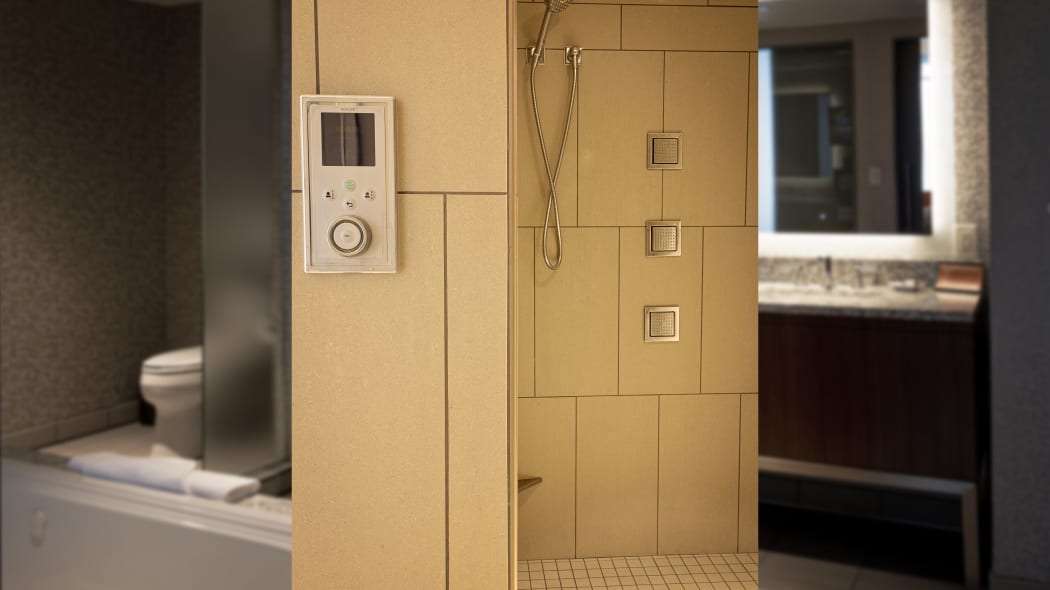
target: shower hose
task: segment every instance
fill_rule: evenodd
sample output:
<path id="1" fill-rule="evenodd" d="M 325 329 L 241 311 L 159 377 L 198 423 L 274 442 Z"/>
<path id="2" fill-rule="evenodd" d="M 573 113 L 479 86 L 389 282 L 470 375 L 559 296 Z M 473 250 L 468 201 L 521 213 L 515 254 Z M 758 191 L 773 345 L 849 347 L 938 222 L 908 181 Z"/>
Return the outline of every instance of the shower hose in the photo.
<path id="1" fill-rule="evenodd" d="M 550 189 L 544 223 L 542 245 L 544 262 L 549 269 L 554 270 L 558 269 L 562 262 L 563 246 L 556 187 L 564 159 L 570 125 L 577 95 L 580 50 L 576 46 L 568 49 L 567 54 L 571 61 L 572 71 L 572 87 L 556 166 L 552 169 L 544 137 L 538 103 L 536 85 L 536 72 L 540 61 L 539 53 L 532 59 L 530 80 L 532 108 L 548 183 Z M 556 254 L 553 262 L 548 245 L 552 215 L 555 230 Z"/>

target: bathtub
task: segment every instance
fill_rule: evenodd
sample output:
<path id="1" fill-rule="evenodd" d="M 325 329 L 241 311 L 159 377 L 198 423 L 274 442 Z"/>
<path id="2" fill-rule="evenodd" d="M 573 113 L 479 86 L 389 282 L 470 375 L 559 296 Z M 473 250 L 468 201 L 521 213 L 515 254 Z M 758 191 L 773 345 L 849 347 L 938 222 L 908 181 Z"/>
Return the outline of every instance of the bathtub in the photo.
<path id="1" fill-rule="evenodd" d="M 86 478 L 60 468 L 5 459 L 0 464 L 2 511 L 2 587 L 9 590 L 157 590 L 216 589 L 289 590 L 291 566 L 290 515 Z"/>

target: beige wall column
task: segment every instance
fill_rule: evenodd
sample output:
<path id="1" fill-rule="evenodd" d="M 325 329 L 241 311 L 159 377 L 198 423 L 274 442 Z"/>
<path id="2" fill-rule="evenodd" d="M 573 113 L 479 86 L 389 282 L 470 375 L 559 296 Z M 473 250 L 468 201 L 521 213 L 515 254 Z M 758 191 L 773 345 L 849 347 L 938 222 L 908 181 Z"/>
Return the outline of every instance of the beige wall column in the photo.
<path id="1" fill-rule="evenodd" d="M 510 126 L 513 122 L 508 63 L 513 13 L 505 2 L 407 0 L 403 1 L 293 0 L 293 198 L 292 356 L 294 512 L 293 586 L 304 589 L 491 589 L 509 587 L 513 575 L 511 525 L 514 489 L 508 477 L 513 459 L 513 405 L 509 403 L 510 271 Z M 395 275 L 309 274 L 302 273 L 301 210 L 297 104 L 299 95 L 315 93 L 393 95 L 397 102 L 400 271 Z"/>

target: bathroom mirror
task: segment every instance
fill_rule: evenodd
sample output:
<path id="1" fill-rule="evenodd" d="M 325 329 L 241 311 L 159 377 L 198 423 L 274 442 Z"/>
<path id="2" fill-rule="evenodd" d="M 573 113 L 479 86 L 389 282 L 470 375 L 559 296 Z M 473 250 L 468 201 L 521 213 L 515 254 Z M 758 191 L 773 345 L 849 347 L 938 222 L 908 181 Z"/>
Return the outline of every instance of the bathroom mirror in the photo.
<path id="1" fill-rule="evenodd" d="M 760 2 L 759 103 L 759 220 L 761 232 L 930 235 L 933 229 L 933 208 L 940 205 L 933 190 L 930 151 L 934 145 L 931 76 L 926 0 L 769 0 Z"/>

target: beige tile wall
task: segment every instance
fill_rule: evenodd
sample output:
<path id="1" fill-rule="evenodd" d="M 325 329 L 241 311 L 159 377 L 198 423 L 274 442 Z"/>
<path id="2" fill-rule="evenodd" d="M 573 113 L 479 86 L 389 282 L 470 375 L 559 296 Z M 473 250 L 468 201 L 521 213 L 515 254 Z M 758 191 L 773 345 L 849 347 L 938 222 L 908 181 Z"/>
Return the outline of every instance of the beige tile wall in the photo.
<path id="1" fill-rule="evenodd" d="M 508 266 L 507 195 L 447 195 L 446 200 L 446 391 L 448 507 L 449 588 L 487 590 L 506 576 L 508 561 L 507 493 L 508 449 Z M 471 228 L 486 228 L 481 233 Z"/>
<path id="2" fill-rule="evenodd" d="M 575 528 L 576 398 L 558 398 L 532 398 L 519 400 L 518 427 L 519 472 L 524 476 L 534 476 L 542 473 L 543 484 L 524 491 L 519 497 L 519 553 L 523 556 L 548 552 L 561 555 L 575 555 Z M 566 518 L 553 520 L 546 517 L 551 514 L 566 514 Z"/>
<path id="3" fill-rule="evenodd" d="M 395 10 L 386 3 L 337 0 L 294 0 L 292 9 L 293 99 L 304 93 L 394 95 L 397 112 L 399 272 L 391 275 L 307 274 L 298 269 L 292 275 L 293 487 L 293 584 L 295 588 L 398 590 L 405 588 L 508 589 L 514 577 L 512 525 L 514 487 L 507 469 L 513 462 L 513 402 L 509 380 L 512 233 L 508 205 L 513 115 L 511 4 L 497 2 L 406 0 Z M 293 188 L 293 260 L 302 260 L 301 210 L 303 195 Z M 299 187 L 297 117 L 293 117 L 293 187 Z"/>
<path id="4" fill-rule="evenodd" d="M 573 44 L 583 46 L 578 115 L 574 121 L 559 187 L 565 245 L 563 267 L 551 273 L 544 265 L 540 248 L 546 193 L 531 111 L 524 52 L 518 51 L 519 145 L 517 246 L 519 446 L 520 473 L 544 477 L 544 483 L 520 495 L 519 559 L 620 555 L 757 551 L 757 217 L 754 204 L 755 148 L 754 62 L 757 54 L 757 14 L 755 1 L 598 2 L 574 5 L 554 18 L 547 59 L 537 83 L 549 146 L 558 142 L 571 75 L 554 49 Z M 648 171 L 644 164 L 646 131 L 683 131 L 683 171 Z M 681 340 L 676 343 L 644 344 L 642 308 L 647 305 L 678 305 L 681 309 Z M 683 256 L 667 258 L 644 257 L 646 219 L 682 219 Z M 543 10 L 542 2 L 518 4 L 518 48 L 532 44 Z"/>
<path id="5" fill-rule="evenodd" d="M 559 270 L 550 271 L 541 256 L 542 230 L 536 230 L 535 273 L 535 387 L 537 396 L 596 395 L 616 394 L 617 388 L 617 302 L 618 268 L 617 257 L 619 234 L 618 228 L 566 228 L 563 232 L 563 247 L 567 253 Z"/>
<path id="6" fill-rule="evenodd" d="M 643 226 L 646 219 L 659 218 L 661 201 L 661 176 L 637 164 L 646 162 L 646 132 L 661 129 L 663 119 L 662 106 L 663 55 L 658 52 L 594 51 L 585 53 L 586 65 L 580 68 L 579 117 L 579 217 L 581 226 Z M 531 196 L 522 192 L 523 199 Z"/>
<path id="7" fill-rule="evenodd" d="M 653 396 L 577 398 L 577 531 L 577 557 L 632 555 L 654 555 L 657 551 L 657 529 L 658 463 L 654 460 L 658 453 L 658 398 Z"/>

